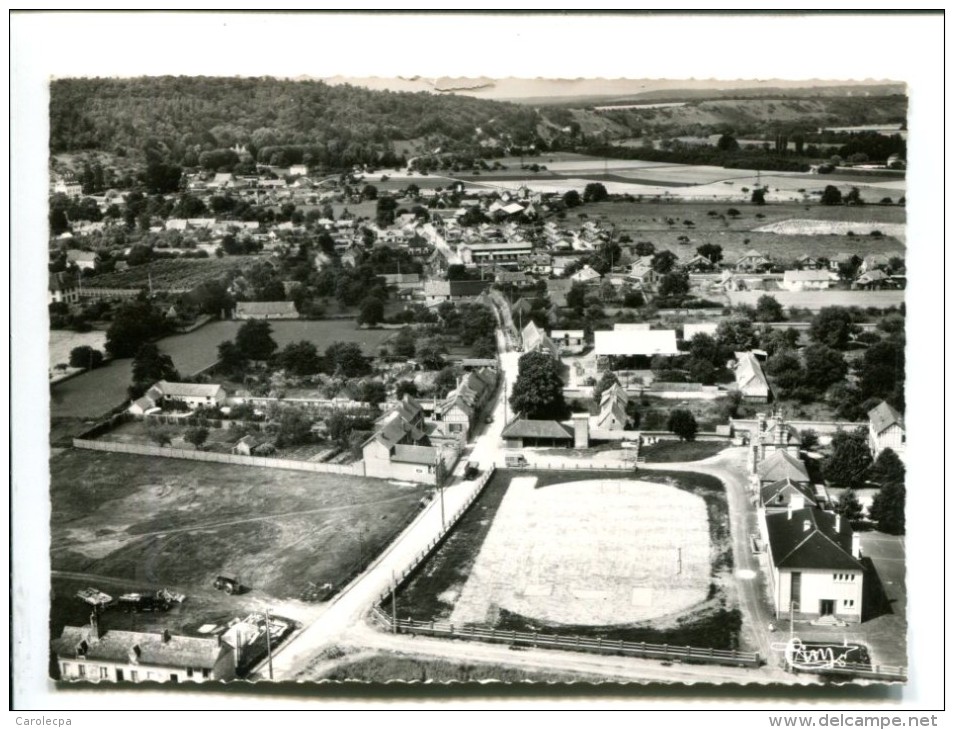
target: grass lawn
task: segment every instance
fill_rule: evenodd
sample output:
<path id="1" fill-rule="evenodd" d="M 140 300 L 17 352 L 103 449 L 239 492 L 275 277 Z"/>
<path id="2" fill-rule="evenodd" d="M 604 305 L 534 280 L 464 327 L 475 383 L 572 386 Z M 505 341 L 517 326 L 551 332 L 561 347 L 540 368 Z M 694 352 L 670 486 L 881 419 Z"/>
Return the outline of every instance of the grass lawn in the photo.
<path id="1" fill-rule="evenodd" d="M 700 460 L 716 455 L 727 447 L 727 443 L 719 441 L 690 441 L 666 440 L 650 445 L 640 446 L 639 455 L 645 458 L 647 462 L 659 462 L 663 463 Z"/>
<path id="2" fill-rule="evenodd" d="M 312 596 L 316 586 L 330 583 L 337 588 L 382 549 L 417 512 L 424 486 L 397 486 L 381 480 L 68 449 L 51 460 L 51 553 L 53 570 L 87 573 L 168 586 L 187 592 L 208 586 L 217 574 L 233 575 L 254 590 L 283 600 Z"/>
<path id="3" fill-rule="evenodd" d="M 678 644 L 718 648 L 736 648 L 741 627 L 741 615 L 723 586 L 729 580 L 733 563 L 728 511 L 724 489 L 720 481 L 707 475 L 655 471 L 638 473 L 638 480 L 665 484 L 688 491 L 702 498 L 705 503 L 712 549 L 710 558 L 711 580 L 708 598 L 690 611 L 662 619 L 621 626 L 586 626 L 546 625 L 537 618 L 531 619 L 500 609 L 494 626 L 498 629 L 581 635 L 608 639 Z M 553 471 L 533 472 L 499 470 L 444 543 L 418 569 L 398 592 L 397 609 L 399 617 L 426 620 L 446 621 L 453 612 L 456 600 L 466 584 L 512 478 L 519 476 L 536 476 L 538 490 L 552 484 L 609 478 L 605 472 L 574 471 L 570 472 Z"/>

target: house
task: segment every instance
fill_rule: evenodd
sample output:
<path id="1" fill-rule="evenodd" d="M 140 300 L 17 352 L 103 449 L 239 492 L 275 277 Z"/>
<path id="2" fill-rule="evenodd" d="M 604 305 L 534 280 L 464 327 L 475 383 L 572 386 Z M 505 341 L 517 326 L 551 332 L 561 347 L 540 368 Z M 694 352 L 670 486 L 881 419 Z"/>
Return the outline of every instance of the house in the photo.
<path id="1" fill-rule="evenodd" d="M 220 384 L 206 384 L 171 382 L 161 379 L 150 388 L 146 395 L 154 400 L 160 406 L 164 401 L 169 400 L 181 401 L 191 408 L 202 406 L 219 406 L 226 400 L 226 391 Z"/>
<path id="2" fill-rule="evenodd" d="M 465 243 L 458 246 L 458 252 L 464 264 L 479 264 L 516 263 L 519 259 L 530 256 L 533 249 L 533 243 L 522 241 L 512 241 L 508 242 Z"/>
<path id="3" fill-rule="evenodd" d="M 68 273 L 64 272 L 50 274 L 48 285 L 48 304 L 57 303 L 63 303 L 70 304 L 78 302 L 80 298 L 78 289 L 74 277 Z"/>
<path id="4" fill-rule="evenodd" d="M 436 434 L 466 440 L 480 419 L 481 411 L 491 397 L 497 382 L 496 369 L 484 368 L 468 372 L 459 382 L 456 388 L 449 393 L 441 403 L 435 404 L 432 414 L 436 427 Z"/>
<path id="5" fill-rule="evenodd" d="M 683 326 L 683 342 L 691 342 L 694 337 L 699 334 L 703 334 L 714 337 L 718 328 L 718 323 L 685 323 Z"/>
<path id="6" fill-rule="evenodd" d="M 64 194 L 69 197 L 78 197 L 82 195 L 82 185 L 74 179 L 59 179 L 54 182 L 52 189 L 54 193 Z"/>
<path id="7" fill-rule="evenodd" d="M 759 484 L 773 483 L 787 479 L 797 483 L 809 483 L 810 480 L 807 469 L 801 459 L 788 451 L 778 450 L 756 465 L 756 472 Z"/>
<path id="8" fill-rule="evenodd" d="M 807 254 L 797 258 L 795 261 L 796 267 L 801 270 L 810 270 L 822 268 L 822 263 L 819 259 Z"/>
<path id="9" fill-rule="evenodd" d="M 423 419 L 423 410 L 418 402 L 407 394 L 398 405 L 377 422 L 377 431 L 361 446 L 367 476 L 411 481 L 436 485 L 441 482 L 446 471 L 445 459 L 440 449 L 430 445 Z"/>
<path id="10" fill-rule="evenodd" d="M 239 651 L 221 637 L 198 637 L 175 635 L 166 630 L 159 633 L 109 630 L 101 632 L 98 623 L 98 615 L 94 612 L 87 627 L 65 626 L 60 636 L 52 642 L 52 652 L 56 658 L 61 678 L 68 681 L 80 680 L 122 682 L 201 682 L 230 680 L 235 678 Z"/>
<path id="11" fill-rule="evenodd" d="M 236 302 L 234 318 L 240 320 L 261 319 L 265 320 L 276 319 L 296 319 L 300 316 L 293 302 L 283 301 L 274 302 Z"/>
<path id="12" fill-rule="evenodd" d="M 697 254 L 682 265 L 683 270 L 694 273 L 710 272 L 716 269 L 716 264 L 708 258 L 700 254 Z"/>
<path id="13" fill-rule="evenodd" d="M 134 400 L 128 409 L 128 412 L 135 415 L 144 415 L 152 411 L 159 409 L 156 399 L 150 395 L 145 395 L 135 400 Z"/>
<path id="14" fill-rule="evenodd" d="M 734 267 L 735 271 L 742 272 L 753 272 L 764 271 L 772 266 L 772 262 L 769 257 L 755 250 L 746 253 L 738 259 Z"/>
<path id="15" fill-rule="evenodd" d="M 303 176 L 308 174 L 308 166 L 303 164 L 296 164 L 290 166 L 288 172 L 289 176 Z"/>
<path id="16" fill-rule="evenodd" d="M 558 345 L 561 353 L 568 354 L 579 354 L 586 346 L 584 330 L 553 330 L 550 334 L 551 340 Z"/>
<path id="17" fill-rule="evenodd" d="M 780 288 L 787 291 L 828 290 L 832 282 L 838 282 L 838 276 L 831 272 L 813 269 L 805 269 L 803 270 L 788 270 L 784 272 L 782 280 L 779 284 Z"/>
<path id="18" fill-rule="evenodd" d="M 523 286 L 531 283 L 531 280 L 524 271 L 497 271 L 493 274 L 497 284 L 506 284 L 519 286 Z"/>
<path id="19" fill-rule="evenodd" d="M 875 458 L 885 449 L 889 448 L 902 456 L 905 450 L 906 440 L 905 426 L 903 418 L 899 412 L 884 401 L 868 412 L 869 424 L 869 445 Z"/>
<path id="20" fill-rule="evenodd" d="M 735 374 L 736 388 L 741 392 L 743 400 L 758 402 L 768 402 L 771 392 L 770 386 L 762 368 L 761 364 L 752 352 L 735 352 L 736 361 Z"/>
<path id="21" fill-rule="evenodd" d="M 625 390 L 617 383 L 603 391 L 600 402 L 600 412 L 596 420 L 596 425 L 598 429 L 610 431 L 618 431 L 625 430 L 629 419 L 626 410 L 629 398 Z"/>
<path id="22" fill-rule="evenodd" d="M 870 290 L 872 289 L 895 288 L 895 282 L 883 270 L 877 269 L 871 269 L 858 277 L 853 283 L 853 288 Z"/>
<path id="23" fill-rule="evenodd" d="M 862 274 L 880 269 L 887 269 L 890 265 L 890 256 L 886 254 L 869 254 L 863 258 L 862 262 L 859 268 L 859 273 Z"/>
<path id="24" fill-rule="evenodd" d="M 73 263 L 79 270 L 90 270 L 95 269 L 100 259 L 98 254 L 94 252 L 83 251 L 76 249 L 69 249 L 66 253 L 68 263 Z"/>
<path id="25" fill-rule="evenodd" d="M 475 299 L 489 289 L 492 284 L 492 280 L 467 280 L 449 281 L 437 279 L 429 279 L 424 282 L 424 293 L 425 299 L 428 304 L 438 303 L 442 301 L 463 301 Z"/>
<path id="26" fill-rule="evenodd" d="M 547 293 L 550 300 L 553 305 L 559 307 L 567 307 L 567 295 L 572 287 L 573 282 L 568 279 L 548 279 L 546 282 Z"/>
<path id="27" fill-rule="evenodd" d="M 660 277 L 652 266 L 652 256 L 647 256 L 640 258 L 631 264 L 627 274 L 626 279 L 637 286 L 638 288 L 645 289 L 656 283 Z"/>
<path id="28" fill-rule="evenodd" d="M 658 330 L 622 328 L 617 324 L 612 331 L 600 330 L 594 332 L 595 345 L 594 349 L 596 356 L 640 356 L 651 357 L 655 355 L 679 355 L 675 330 Z"/>
<path id="29" fill-rule="evenodd" d="M 536 446 L 560 446 L 564 447 L 572 445 L 574 438 L 571 430 L 559 422 L 551 420 L 517 419 L 505 427 L 502 434 L 506 448 L 519 449 Z"/>
<path id="30" fill-rule="evenodd" d="M 588 265 L 584 265 L 581 269 L 576 272 L 569 277 L 571 281 L 586 284 L 598 282 L 602 278 L 601 275 Z"/>
<path id="31" fill-rule="evenodd" d="M 858 623 L 862 617 L 862 600 L 865 571 L 862 563 L 859 537 L 841 516 L 809 506 L 766 515 L 764 525 L 770 580 L 773 590 L 776 618 L 835 621 Z"/>
<path id="32" fill-rule="evenodd" d="M 254 456 L 263 451 L 271 451 L 274 447 L 273 440 L 264 434 L 248 434 L 237 441 L 230 451 L 235 455 Z"/>
<path id="33" fill-rule="evenodd" d="M 545 332 L 532 321 L 530 321 L 524 327 L 521 333 L 521 338 L 522 348 L 524 352 L 530 352 L 537 348 L 547 336 Z"/>
<path id="34" fill-rule="evenodd" d="M 749 459 L 750 466 L 754 472 L 756 466 L 778 451 L 786 451 L 798 460 L 801 447 L 801 436 L 798 430 L 790 424 L 785 422 L 780 413 L 768 420 L 765 413 L 757 413 L 755 432 L 750 434 L 749 446 L 750 450 Z"/>
<path id="35" fill-rule="evenodd" d="M 822 507 L 826 506 L 809 484 L 792 481 L 789 477 L 781 480 L 763 485 L 759 490 L 760 504 L 767 514 L 792 509 L 798 510 L 807 507 Z"/>

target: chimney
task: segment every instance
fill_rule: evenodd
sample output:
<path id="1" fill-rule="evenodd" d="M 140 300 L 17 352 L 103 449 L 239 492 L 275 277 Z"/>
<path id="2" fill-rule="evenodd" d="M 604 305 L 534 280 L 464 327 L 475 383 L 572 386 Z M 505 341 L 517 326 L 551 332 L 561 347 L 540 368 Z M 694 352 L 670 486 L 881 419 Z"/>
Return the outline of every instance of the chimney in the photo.
<path id="1" fill-rule="evenodd" d="M 835 519 L 835 529 L 836 533 L 840 534 L 841 530 L 841 515 L 837 513 L 836 512 Z"/>
<path id="2" fill-rule="evenodd" d="M 862 557 L 862 553 L 860 541 L 860 534 L 856 532 L 852 534 L 852 538 L 851 547 L 852 555 L 855 559 L 859 559 Z"/>
<path id="3" fill-rule="evenodd" d="M 803 521 L 803 532 L 808 532 L 811 528 L 811 521 L 807 519 Z"/>
<path id="4" fill-rule="evenodd" d="M 788 517 L 787 515 L 788 520 L 792 520 L 793 510 L 793 506 L 790 500 L 788 507 Z"/>
<path id="5" fill-rule="evenodd" d="M 98 622 L 98 613 L 95 607 L 90 616 L 90 628 L 89 637 L 91 641 L 98 641 L 100 637 L 100 630 Z"/>
<path id="6" fill-rule="evenodd" d="M 172 637 L 171 632 L 167 629 L 163 629 L 161 636 L 162 643 L 166 644 L 170 642 Z"/>

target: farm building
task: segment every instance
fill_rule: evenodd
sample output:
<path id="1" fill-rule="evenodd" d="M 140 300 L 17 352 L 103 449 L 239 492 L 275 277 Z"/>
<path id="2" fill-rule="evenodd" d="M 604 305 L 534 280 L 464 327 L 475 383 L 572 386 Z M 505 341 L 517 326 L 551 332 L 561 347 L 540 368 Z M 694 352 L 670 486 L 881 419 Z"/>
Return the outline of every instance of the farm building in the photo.
<path id="1" fill-rule="evenodd" d="M 226 399 L 226 391 L 221 385 L 213 384 L 179 383 L 162 380 L 152 386 L 146 395 L 153 398 L 159 406 L 167 399 L 181 401 L 192 408 L 209 405 L 221 405 Z"/>
<path id="2" fill-rule="evenodd" d="M 652 268 L 652 256 L 647 256 L 640 258 L 631 264 L 629 271 L 626 276 L 627 280 L 643 289 L 647 288 L 658 281 L 660 275 Z"/>
<path id="3" fill-rule="evenodd" d="M 503 431 L 502 435 L 506 448 L 520 448 L 536 446 L 569 446 L 573 444 L 574 437 L 570 429 L 556 421 L 546 420 L 518 419 L 509 424 Z"/>
<path id="4" fill-rule="evenodd" d="M 100 259 L 99 255 L 94 252 L 84 251 L 76 249 L 69 249 L 66 253 L 68 263 L 73 264 L 80 270 L 90 270 L 95 268 Z"/>
<path id="5" fill-rule="evenodd" d="M 79 301 L 79 291 L 77 287 L 76 281 L 73 276 L 65 272 L 50 274 L 48 285 L 48 304 L 56 302 L 61 302 L 71 304 Z"/>
<path id="6" fill-rule="evenodd" d="M 861 621 L 864 569 L 862 564 L 859 537 L 842 517 L 813 507 L 807 507 L 765 515 L 765 540 L 769 554 L 768 564 L 775 602 L 776 618 L 789 617 L 803 620 L 826 619 L 857 623 Z"/>
<path id="7" fill-rule="evenodd" d="M 837 282 L 839 278 L 836 274 L 822 270 L 807 269 L 805 270 L 789 270 L 784 272 L 782 280 L 779 284 L 780 288 L 787 291 L 827 290 L 833 282 Z"/>
<path id="8" fill-rule="evenodd" d="M 463 301 L 475 299 L 488 290 L 493 282 L 489 280 L 484 281 L 474 280 L 449 281 L 437 279 L 429 279 L 424 282 L 424 294 L 427 304 L 433 304 L 445 301 Z"/>
<path id="9" fill-rule="evenodd" d="M 642 356 L 651 357 L 655 355 L 679 355 L 675 330 L 652 330 L 648 329 L 624 328 L 617 325 L 612 331 L 600 330 L 594 332 L 595 346 L 595 355 L 600 356 Z"/>
<path id="10" fill-rule="evenodd" d="M 772 260 L 767 256 L 757 251 L 751 251 L 746 253 L 738 259 L 734 267 L 737 272 L 758 272 L 766 270 L 772 266 Z"/>
<path id="11" fill-rule="evenodd" d="M 743 400 L 758 402 L 768 402 L 771 391 L 768 381 L 764 373 L 760 362 L 752 352 L 737 352 L 735 355 L 737 364 L 735 370 L 736 387 L 742 395 Z"/>
<path id="12" fill-rule="evenodd" d="M 211 638 L 174 635 L 167 631 L 159 633 L 108 630 L 100 633 L 97 616 L 93 612 L 89 626 L 65 626 L 60 637 L 51 643 L 63 680 L 109 681 L 118 682 L 200 682 L 230 680 L 234 678 L 238 655 L 234 647 L 218 637 Z"/>
<path id="13" fill-rule="evenodd" d="M 697 254 L 682 265 L 682 268 L 686 271 L 695 273 L 708 272 L 716 269 L 716 264 L 711 260 L 700 254 Z"/>
<path id="14" fill-rule="evenodd" d="M 248 434 L 237 441 L 231 450 L 234 455 L 254 456 L 262 454 L 263 451 L 271 452 L 274 447 L 272 439 L 263 434 Z"/>
<path id="15" fill-rule="evenodd" d="M 531 255 L 533 248 L 532 242 L 512 241 L 511 242 L 489 243 L 469 243 L 461 244 L 458 248 L 458 252 L 464 264 L 481 264 L 516 263 L 520 258 Z"/>
<path id="16" fill-rule="evenodd" d="M 685 323 L 683 326 L 683 341 L 690 342 L 698 334 L 704 334 L 714 337 L 718 328 L 718 323 L 707 322 L 709 323 Z"/>
<path id="17" fill-rule="evenodd" d="M 143 415 L 159 408 L 156 399 L 149 395 L 145 395 L 132 402 L 128 409 L 128 412 L 135 415 Z"/>
<path id="18" fill-rule="evenodd" d="M 600 402 L 600 412 L 596 419 L 596 428 L 606 431 L 618 431 L 625 430 L 628 420 L 626 409 L 629 399 L 628 394 L 619 384 L 615 384 L 603 392 Z"/>
<path id="19" fill-rule="evenodd" d="M 900 455 L 904 454 L 906 439 L 904 420 L 900 413 L 885 402 L 883 402 L 868 412 L 869 424 L 869 445 L 875 458 L 888 447 Z"/>
<path id="20" fill-rule="evenodd" d="M 276 302 L 237 302 L 234 318 L 239 320 L 260 319 L 268 320 L 273 319 L 299 319 L 299 314 L 293 302 L 280 301 Z"/>
<path id="21" fill-rule="evenodd" d="M 895 288 L 897 283 L 882 270 L 878 269 L 873 269 L 858 276 L 853 283 L 853 288 L 870 290 L 874 289 Z"/>
<path id="22" fill-rule="evenodd" d="M 755 470 L 758 476 L 759 485 L 773 483 L 787 479 L 797 483 L 809 483 L 810 479 L 806 467 L 799 457 L 787 451 L 778 450 L 764 460 L 755 465 Z"/>
<path id="23" fill-rule="evenodd" d="M 570 276 L 570 280 L 574 282 L 586 284 L 597 282 L 602 278 L 601 275 L 588 265 L 584 265 L 581 269 Z"/>
<path id="24" fill-rule="evenodd" d="M 807 254 L 797 258 L 795 262 L 797 267 L 802 270 L 810 270 L 822 268 L 822 263 L 820 260 L 813 256 Z"/>

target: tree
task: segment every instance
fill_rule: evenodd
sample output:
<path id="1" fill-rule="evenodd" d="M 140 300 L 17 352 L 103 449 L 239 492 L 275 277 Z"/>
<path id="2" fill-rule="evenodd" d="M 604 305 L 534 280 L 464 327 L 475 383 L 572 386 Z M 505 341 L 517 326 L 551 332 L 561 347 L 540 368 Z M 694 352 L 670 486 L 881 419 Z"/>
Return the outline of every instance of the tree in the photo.
<path id="1" fill-rule="evenodd" d="M 678 257 L 672 251 L 664 250 L 653 254 L 652 261 L 652 267 L 655 272 L 661 274 L 665 274 L 671 272 L 675 266 Z"/>
<path id="2" fill-rule="evenodd" d="M 894 450 L 887 448 L 882 450 L 872 465 L 869 474 L 869 480 L 883 487 L 887 485 L 904 485 L 906 470 L 904 464 Z"/>
<path id="3" fill-rule="evenodd" d="M 570 289 L 567 293 L 566 298 L 567 306 L 581 314 L 585 307 L 586 293 L 586 288 L 581 282 L 573 282 Z"/>
<path id="4" fill-rule="evenodd" d="M 242 352 L 234 342 L 230 340 L 221 342 L 218 347 L 218 356 L 219 366 L 227 373 L 234 375 L 241 373 L 247 363 L 247 359 Z"/>
<path id="5" fill-rule="evenodd" d="M 761 188 L 755 188 L 752 193 L 751 198 L 751 202 L 756 205 L 766 205 L 765 194 L 765 189 Z"/>
<path id="6" fill-rule="evenodd" d="M 744 316 L 734 316 L 720 322 L 716 331 L 716 339 L 722 347 L 729 351 L 734 352 L 748 351 L 756 347 L 758 341 L 754 327 L 751 320 Z"/>
<path id="7" fill-rule="evenodd" d="M 528 419 L 562 419 L 568 415 L 569 409 L 564 399 L 559 361 L 548 354 L 539 351 L 522 354 L 518 362 L 518 375 L 511 392 L 510 403 L 515 412 Z"/>
<path id="8" fill-rule="evenodd" d="M 311 431 L 312 421 L 304 412 L 296 408 L 282 407 L 277 422 L 272 423 L 272 427 L 276 433 L 276 444 L 279 448 L 309 443 L 312 439 Z"/>
<path id="9" fill-rule="evenodd" d="M 790 327 L 784 330 L 772 328 L 764 327 L 760 335 L 760 347 L 764 350 L 771 356 L 785 350 L 795 350 L 797 346 L 799 338 L 798 331 Z"/>
<path id="10" fill-rule="evenodd" d="M 803 354 L 805 369 L 809 376 L 810 384 L 814 389 L 821 391 L 843 380 L 848 372 L 848 365 L 841 352 L 822 344 L 812 344 L 804 349 Z"/>
<path id="11" fill-rule="evenodd" d="M 852 205 L 864 205 L 864 201 L 860 194 L 859 188 L 853 186 L 844 198 L 845 204 Z"/>
<path id="12" fill-rule="evenodd" d="M 277 349 L 277 344 L 271 336 L 271 326 L 268 322 L 263 320 L 251 319 L 244 323 L 237 333 L 235 339 L 235 344 L 245 359 L 250 360 L 268 360 Z"/>
<path id="13" fill-rule="evenodd" d="M 168 325 L 161 311 L 145 299 L 138 299 L 124 304 L 115 312 L 112 323 L 107 331 L 105 347 L 108 353 L 114 358 L 133 357 L 142 344 L 161 335 L 168 329 Z"/>
<path id="14" fill-rule="evenodd" d="M 290 343 L 277 354 L 276 358 L 277 364 L 289 374 L 300 376 L 312 375 L 319 372 L 321 363 L 316 346 L 311 342 L 303 340 L 296 343 Z"/>
<path id="15" fill-rule="evenodd" d="M 615 385 L 620 385 L 618 378 L 612 370 L 607 370 L 602 376 L 593 389 L 593 400 L 597 403 L 599 403 L 602 397 L 603 392 Z"/>
<path id="16" fill-rule="evenodd" d="M 832 486 L 840 488 L 861 488 L 865 486 L 865 479 L 872 462 L 868 444 L 868 437 L 865 427 L 850 432 L 839 430 L 833 435 L 831 445 L 831 453 L 821 464 L 826 481 Z"/>
<path id="17" fill-rule="evenodd" d="M 854 324 L 851 312 L 843 307 L 833 306 L 822 308 L 813 318 L 810 328 L 810 337 L 814 341 L 836 349 L 845 349 L 853 336 L 860 329 Z"/>
<path id="18" fill-rule="evenodd" d="M 778 322 L 784 320 L 784 311 L 782 305 L 771 295 L 766 294 L 759 297 L 756 304 L 755 315 L 755 320 L 759 322 Z"/>
<path id="19" fill-rule="evenodd" d="M 658 290 L 659 296 L 665 298 L 678 298 L 683 297 L 688 294 L 690 287 L 688 272 L 671 271 L 663 276 L 660 282 Z"/>
<path id="20" fill-rule="evenodd" d="M 861 518 L 863 513 L 863 508 L 853 488 L 848 488 L 842 493 L 835 506 L 835 511 L 849 522 L 852 523 L 858 522 Z"/>
<path id="21" fill-rule="evenodd" d="M 636 255 L 642 257 L 647 256 L 651 256 L 656 252 L 655 246 L 652 242 L 646 241 L 641 241 L 636 243 L 634 251 L 635 250 Z"/>
<path id="22" fill-rule="evenodd" d="M 416 343 L 414 355 L 415 360 L 428 370 L 439 370 L 444 367 L 445 363 L 444 356 L 446 349 L 441 338 L 437 337 L 431 337 L 429 338 L 423 338 Z"/>
<path id="23" fill-rule="evenodd" d="M 183 436 L 184 440 L 199 449 L 206 441 L 209 435 L 209 428 L 199 426 L 187 429 Z"/>
<path id="24" fill-rule="evenodd" d="M 717 143 L 717 148 L 721 151 L 725 152 L 730 151 L 735 151 L 739 149 L 739 144 L 735 137 L 727 133 L 720 137 Z"/>
<path id="25" fill-rule="evenodd" d="M 160 351 L 155 343 L 144 343 L 137 351 L 132 364 L 133 383 L 150 385 L 160 380 L 176 381 L 180 378 L 170 356 Z"/>
<path id="26" fill-rule="evenodd" d="M 698 425 L 694 416 L 691 411 L 684 409 L 675 409 L 670 414 L 667 426 L 668 430 L 677 435 L 682 441 L 694 441 L 698 429 Z"/>
<path id="27" fill-rule="evenodd" d="M 171 433 L 168 429 L 161 427 L 149 427 L 148 432 L 149 438 L 161 447 L 170 445 L 172 437 Z"/>
<path id="28" fill-rule="evenodd" d="M 578 191 L 570 189 L 563 196 L 563 203 L 568 208 L 576 207 L 582 204 L 582 200 Z"/>
<path id="29" fill-rule="evenodd" d="M 713 264 L 717 264 L 723 260 L 723 249 L 721 245 L 709 243 L 707 243 L 697 247 L 696 252 L 707 259 Z"/>
<path id="30" fill-rule="evenodd" d="M 376 212 L 376 219 L 377 225 L 381 228 L 389 226 L 394 222 L 395 215 L 395 211 L 397 207 L 397 201 L 392 197 L 388 195 L 382 195 L 377 197 Z"/>
<path id="31" fill-rule="evenodd" d="M 842 202 L 842 195 L 839 189 L 832 185 L 827 185 L 822 194 L 820 202 L 824 205 L 840 205 Z"/>
<path id="32" fill-rule="evenodd" d="M 770 357 L 765 363 L 765 372 L 772 378 L 773 385 L 779 390 L 782 397 L 788 397 L 795 389 L 800 388 L 807 377 L 798 356 L 792 351 L 782 351 Z"/>
<path id="33" fill-rule="evenodd" d="M 434 380 L 433 385 L 437 398 L 443 398 L 456 387 L 458 375 L 456 370 L 451 366 L 447 366 L 442 368 Z"/>
<path id="34" fill-rule="evenodd" d="M 583 198 L 583 202 L 599 202 L 608 198 L 608 193 L 604 185 L 598 182 L 593 182 L 586 185 L 584 189 Z"/>
<path id="35" fill-rule="evenodd" d="M 403 327 L 397 334 L 391 342 L 392 351 L 395 356 L 408 359 L 414 357 L 416 339 L 413 330 L 409 327 Z"/>
<path id="36" fill-rule="evenodd" d="M 819 437 L 817 432 L 812 429 L 804 429 L 799 432 L 802 450 L 810 451 L 818 446 L 819 442 Z"/>
<path id="37" fill-rule="evenodd" d="M 413 397 L 417 397 L 419 394 L 419 390 L 416 384 L 413 380 L 402 380 L 397 383 L 395 390 L 395 397 L 400 400 L 406 395 Z"/>
<path id="38" fill-rule="evenodd" d="M 881 398 L 886 400 L 897 409 L 904 411 L 905 357 L 904 342 L 899 340 L 885 340 L 869 347 L 865 353 L 861 364 L 860 377 L 861 393 L 863 398 Z"/>
<path id="39" fill-rule="evenodd" d="M 336 342 L 329 345 L 326 349 L 324 358 L 326 371 L 334 375 L 346 377 L 360 377 L 370 374 L 372 369 L 370 360 L 364 355 L 359 344 L 355 343 Z"/>
<path id="40" fill-rule="evenodd" d="M 103 353 L 99 350 L 87 345 L 83 345 L 74 348 L 70 351 L 69 362 L 70 367 L 93 369 L 97 367 L 102 363 L 104 358 Z"/>
<path id="41" fill-rule="evenodd" d="M 376 200 L 378 195 L 378 191 L 376 187 L 370 184 L 366 184 L 362 190 L 362 198 L 366 200 Z"/>
<path id="42" fill-rule="evenodd" d="M 879 530 L 891 534 L 900 535 L 905 533 L 905 512 L 906 490 L 904 484 L 889 484 L 882 487 L 873 499 L 869 511 L 870 518 L 876 523 Z"/>
<path id="43" fill-rule="evenodd" d="M 362 301 L 357 321 L 359 325 L 365 324 L 370 327 L 374 327 L 382 321 L 384 317 L 384 304 L 378 297 L 368 296 Z"/>
<path id="44" fill-rule="evenodd" d="M 357 396 L 360 401 L 376 406 L 384 402 L 387 397 L 387 390 L 384 384 L 378 380 L 365 380 L 360 383 L 357 390 Z"/>

